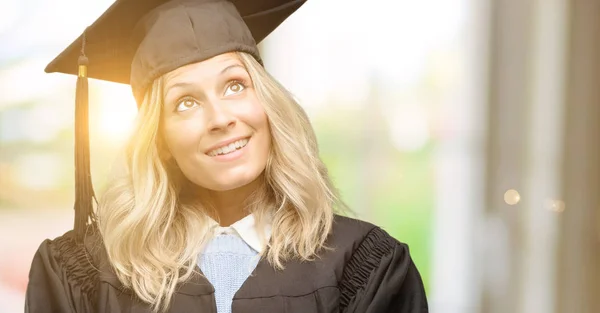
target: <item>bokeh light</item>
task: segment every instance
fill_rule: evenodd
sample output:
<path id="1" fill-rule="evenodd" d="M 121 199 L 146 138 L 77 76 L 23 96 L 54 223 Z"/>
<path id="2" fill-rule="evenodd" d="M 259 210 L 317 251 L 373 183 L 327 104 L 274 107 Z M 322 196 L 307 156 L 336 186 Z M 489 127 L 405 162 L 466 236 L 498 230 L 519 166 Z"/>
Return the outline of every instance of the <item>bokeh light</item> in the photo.
<path id="1" fill-rule="evenodd" d="M 509 205 L 515 205 L 519 203 L 521 199 L 519 192 L 513 189 L 510 189 L 506 191 L 504 195 L 504 201 Z"/>

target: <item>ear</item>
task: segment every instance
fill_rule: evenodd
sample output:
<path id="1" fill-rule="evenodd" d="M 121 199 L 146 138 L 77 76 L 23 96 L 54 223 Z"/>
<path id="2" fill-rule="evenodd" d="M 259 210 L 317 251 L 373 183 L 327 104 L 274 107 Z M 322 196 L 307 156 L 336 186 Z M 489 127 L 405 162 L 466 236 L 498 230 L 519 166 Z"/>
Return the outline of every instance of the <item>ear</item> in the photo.
<path id="1" fill-rule="evenodd" d="M 168 148 L 166 145 L 167 144 L 158 144 L 157 146 L 160 159 L 166 162 L 168 162 L 172 161 L 173 157 Z"/>
<path id="2" fill-rule="evenodd" d="M 172 160 L 172 156 L 170 152 L 166 149 L 160 149 L 159 151 L 159 155 L 160 159 L 165 161 L 166 162 L 170 162 Z"/>
<path id="3" fill-rule="evenodd" d="M 158 135 L 156 141 L 156 147 L 158 151 L 160 159 L 166 162 L 172 161 L 173 156 L 172 155 L 162 135 Z"/>

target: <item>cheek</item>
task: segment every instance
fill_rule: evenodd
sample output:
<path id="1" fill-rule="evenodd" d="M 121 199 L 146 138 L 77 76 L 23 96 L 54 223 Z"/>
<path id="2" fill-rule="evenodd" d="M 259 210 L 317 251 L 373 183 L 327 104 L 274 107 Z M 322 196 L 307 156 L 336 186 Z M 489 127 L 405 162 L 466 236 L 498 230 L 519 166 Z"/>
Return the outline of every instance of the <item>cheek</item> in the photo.
<path id="1" fill-rule="evenodd" d="M 267 115 L 262 106 L 257 102 L 249 113 L 247 119 L 249 126 L 259 133 L 260 133 L 261 140 L 260 149 L 263 154 L 267 153 L 270 149 L 271 136 L 270 132 L 270 128 Z"/>
<path id="2" fill-rule="evenodd" d="M 245 120 L 247 124 L 251 127 L 256 130 L 261 130 L 268 129 L 268 119 L 263 107 L 258 101 L 254 101 L 251 105 L 249 105 L 247 110 L 245 113 Z"/>
<path id="3" fill-rule="evenodd" d="M 165 122 L 164 130 L 163 131 L 166 144 L 170 152 L 177 161 L 179 162 L 183 161 L 182 158 L 189 157 L 191 156 L 190 152 L 196 150 L 198 141 L 201 136 L 201 132 L 198 123 L 191 123 L 191 121 L 179 121 L 175 122 Z"/>
<path id="4" fill-rule="evenodd" d="M 266 161 L 271 150 L 271 134 L 267 116 L 264 112 L 259 113 L 254 116 L 253 123 L 252 127 L 256 130 L 257 134 L 260 134 L 260 138 L 258 144 L 256 153 L 258 158 L 258 163 L 260 163 L 262 168 L 265 164 L 266 166 Z"/>

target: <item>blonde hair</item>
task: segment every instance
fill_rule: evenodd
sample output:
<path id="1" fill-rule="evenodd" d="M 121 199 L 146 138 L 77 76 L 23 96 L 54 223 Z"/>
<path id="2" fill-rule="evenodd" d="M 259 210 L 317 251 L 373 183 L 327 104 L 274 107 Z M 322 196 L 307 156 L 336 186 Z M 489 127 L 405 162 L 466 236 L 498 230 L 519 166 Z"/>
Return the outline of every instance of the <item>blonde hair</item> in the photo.
<path id="1" fill-rule="evenodd" d="M 186 191 L 187 182 L 179 170 L 162 157 L 161 118 L 164 78 L 159 78 L 153 83 L 141 106 L 135 126 L 124 152 L 124 169 L 120 169 L 121 175 L 108 182 L 108 188 L 102 196 L 98 208 L 98 225 L 111 264 L 121 282 L 136 293 L 141 300 L 151 304 L 155 312 L 167 310 L 178 283 L 187 280 L 194 272 L 202 245 L 209 239 L 209 219 L 204 206 Z M 247 200 L 246 209 L 254 214 L 259 227 L 270 221 L 272 228 L 271 238 L 262 254 L 274 268 L 283 269 L 285 261 L 295 258 L 302 260 L 313 260 L 323 248 L 332 226 L 334 211 L 347 209 L 332 184 L 324 164 L 319 157 L 316 135 L 304 110 L 284 88 L 251 56 L 241 52 L 237 54 L 250 75 L 257 95 L 263 106 L 269 122 L 272 143 L 261 187 Z"/>

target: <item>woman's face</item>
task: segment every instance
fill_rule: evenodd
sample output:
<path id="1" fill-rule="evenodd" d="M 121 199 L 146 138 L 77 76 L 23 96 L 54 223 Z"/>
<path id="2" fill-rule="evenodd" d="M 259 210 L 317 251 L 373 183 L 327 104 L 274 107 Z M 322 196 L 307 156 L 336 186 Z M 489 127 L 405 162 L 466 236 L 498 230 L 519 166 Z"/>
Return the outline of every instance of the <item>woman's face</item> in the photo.
<path id="1" fill-rule="evenodd" d="M 214 191 L 227 191 L 242 187 L 256 180 L 265 169 L 270 147 L 270 134 L 267 117 L 252 85 L 251 78 L 236 54 L 228 53 L 197 63 L 178 68 L 165 76 L 165 82 L 163 116 L 163 135 L 170 153 L 185 176 L 192 182 L 201 187 Z"/>

